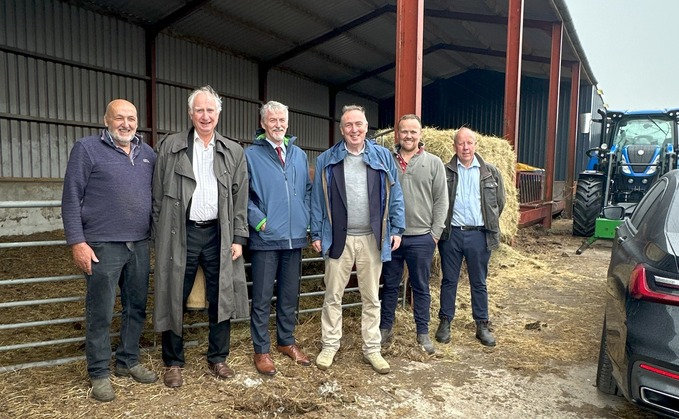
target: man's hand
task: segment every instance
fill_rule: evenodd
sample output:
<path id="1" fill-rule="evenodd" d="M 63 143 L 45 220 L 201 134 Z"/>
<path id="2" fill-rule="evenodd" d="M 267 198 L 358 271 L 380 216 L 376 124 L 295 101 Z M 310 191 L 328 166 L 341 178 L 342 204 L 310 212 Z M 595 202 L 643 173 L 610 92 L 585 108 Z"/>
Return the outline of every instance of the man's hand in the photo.
<path id="1" fill-rule="evenodd" d="M 76 266 L 82 271 L 89 275 L 92 275 L 92 262 L 98 263 L 99 261 L 92 248 L 85 242 L 81 242 L 71 246 L 72 250 L 72 254 L 73 260 Z"/>
<path id="2" fill-rule="evenodd" d="M 260 230 L 261 231 L 265 231 L 266 226 L 266 222 L 265 222 L 261 225 Z"/>
<path id="3" fill-rule="evenodd" d="M 391 241 L 392 245 L 391 250 L 393 251 L 397 250 L 400 246 L 401 242 L 401 236 L 399 236 L 393 235 L 395 236 L 391 236 Z"/>
<path id="4" fill-rule="evenodd" d="M 232 260 L 234 261 L 239 258 L 242 254 L 242 245 L 240 244 L 233 243 L 231 246 Z"/>
<path id="5" fill-rule="evenodd" d="M 316 240 L 312 242 L 312 246 L 314 249 L 316 251 L 320 253 L 322 251 L 321 240 Z"/>

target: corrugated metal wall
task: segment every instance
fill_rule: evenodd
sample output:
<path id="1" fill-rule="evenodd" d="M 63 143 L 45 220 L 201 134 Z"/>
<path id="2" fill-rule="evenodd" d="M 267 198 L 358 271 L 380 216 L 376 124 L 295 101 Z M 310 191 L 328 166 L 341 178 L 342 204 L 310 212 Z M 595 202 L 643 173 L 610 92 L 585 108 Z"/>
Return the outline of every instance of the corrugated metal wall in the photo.
<path id="1" fill-rule="evenodd" d="M 330 92 L 328 87 L 311 81 L 293 74 L 274 69 L 268 73 L 268 99 L 278 101 L 285 104 L 289 107 L 289 116 L 288 133 L 298 137 L 297 145 L 311 150 L 306 151 L 311 165 L 316 157 L 320 154 L 320 150 L 325 150 L 328 146 L 328 140 L 333 122 L 328 115 L 330 106 L 329 101 Z"/>
<path id="2" fill-rule="evenodd" d="M 148 137 L 151 130 L 147 125 L 147 81 L 145 62 L 145 34 L 142 28 L 56 0 L 1 0 L 0 6 L 0 35 L 0 178 L 63 178 L 70 148 L 77 139 L 97 132 L 102 128 L 106 104 L 114 98 L 126 98 L 137 106 L 141 133 Z M 156 39 L 158 134 L 183 130 L 190 126 L 186 99 L 193 88 L 209 84 L 222 95 L 223 105 L 218 132 L 240 140 L 249 141 L 259 126 L 258 63 L 182 39 L 162 34 Z M 283 71 L 271 70 L 268 77 L 268 93 L 270 98 L 281 101 L 290 107 L 290 132 L 298 136 L 300 146 L 312 148 L 308 153 L 311 162 L 328 145 L 331 133 L 338 133 L 332 117 L 328 116 L 330 91 L 328 87 Z M 338 107 L 348 103 L 359 103 L 366 106 L 373 122 L 377 121 L 378 103 L 340 93 L 337 100 Z"/>
<path id="3" fill-rule="evenodd" d="M 258 122 L 258 71 L 256 63 L 191 42 L 174 38 L 161 34 L 157 40 L 158 114 L 158 129 L 162 132 L 172 132 L 181 131 L 191 126 L 187 102 L 188 96 L 194 88 L 209 85 L 222 95 L 222 112 L 217 129 L 221 134 L 240 140 L 250 140 Z"/>
<path id="4" fill-rule="evenodd" d="M 503 137 L 504 74 L 485 70 L 471 70 L 459 76 L 435 82 L 423 88 L 422 103 L 422 118 L 425 125 L 438 127 L 444 129 L 455 129 L 463 126 L 467 126 L 483 134 Z M 545 167 L 548 94 L 548 80 L 523 77 L 521 83 L 521 95 L 519 120 L 518 161 L 538 167 Z M 554 180 L 561 181 L 566 179 L 568 126 L 570 82 L 561 82 L 558 128 Z M 392 126 L 394 122 L 394 98 L 381 102 L 382 112 L 379 123 L 383 127 Z"/>
<path id="5" fill-rule="evenodd" d="M 125 97 L 138 104 L 141 121 L 145 120 L 145 92 L 143 79 L 144 55 L 138 46 L 143 44 L 143 30 L 124 22 L 88 12 L 58 1 L 29 0 L 3 0 L 0 4 L 0 22 L 7 23 L 0 27 L 0 156 L 2 177 L 45 178 L 62 177 L 69 151 L 75 139 L 97 131 L 97 127 L 101 125 L 107 102 L 116 97 Z"/>

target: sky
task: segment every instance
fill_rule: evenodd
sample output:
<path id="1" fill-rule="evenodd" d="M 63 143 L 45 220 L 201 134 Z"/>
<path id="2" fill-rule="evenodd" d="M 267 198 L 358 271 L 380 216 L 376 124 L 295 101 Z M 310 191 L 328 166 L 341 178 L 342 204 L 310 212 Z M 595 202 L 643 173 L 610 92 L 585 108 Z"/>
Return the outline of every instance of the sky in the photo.
<path id="1" fill-rule="evenodd" d="M 679 108 L 679 39 L 679 0 L 565 0 L 579 38 L 599 89 L 603 90 L 603 98 L 609 109 L 624 110 Z"/>

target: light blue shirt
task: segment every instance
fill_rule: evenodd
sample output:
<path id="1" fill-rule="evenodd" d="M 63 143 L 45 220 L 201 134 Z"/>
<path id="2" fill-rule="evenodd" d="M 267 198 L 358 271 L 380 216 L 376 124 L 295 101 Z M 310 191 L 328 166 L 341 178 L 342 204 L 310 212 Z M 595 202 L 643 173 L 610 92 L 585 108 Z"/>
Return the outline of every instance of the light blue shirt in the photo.
<path id="1" fill-rule="evenodd" d="M 458 180 L 451 224 L 453 226 L 483 226 L 484 224 L 481 208 L 480 185 L 480 164 L 475 156 L 469 168 L 466 167 L 458 161 L 457 167 L 458 171 Z"/>

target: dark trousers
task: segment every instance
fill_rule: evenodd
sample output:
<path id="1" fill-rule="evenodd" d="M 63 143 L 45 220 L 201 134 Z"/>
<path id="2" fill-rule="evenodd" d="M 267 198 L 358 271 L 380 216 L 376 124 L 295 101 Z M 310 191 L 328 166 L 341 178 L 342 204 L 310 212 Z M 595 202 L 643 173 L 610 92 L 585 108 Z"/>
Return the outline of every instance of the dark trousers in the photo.
<path id="1" fill-rule="evenodd" d="M 488 296 L 486 282 L 489 261 L 491 253 L 487 248 L 485 232 L 480 230 L 463 231 L 458 228 L 452 228 L 450 240 L 442 240 L 438 243 L 443 275 L 441 287 L 439 319 L 445 318 L 452 321 L 455 314 L 455 304 L 458 283 L 463 256 L 466 262 L 470 285 L 473 320 L 478 321 L 487 321 L 489 317 L 488 312 Z"/>
<path id="2" fill-rule="evenodd" d="M 408 265 L 409 279 L 413 293 L 413 308 L 417 334 L 427 334 L 430 317 L 430 308 L 431 300 L 429 284 L 432 259 L 436 244 L 431 234 L 411 236 L 403 235 L 400 247 L 391 253 L 391 261 L 383 263 L 382 270 L 383 284 L 382 293 L 380 329 L 391 329 L 393 325 L 396 307 L 398 302 L 398 294 L 404 269 L 404 262 Z"/>
<path id="3" fill-rule="evenodd" d="M 209 335 L 208 340 L 207 361 L 211 363 L 224 362 L 229 353 L 230 343 L 230 320 L 218 323 L 218 306 L 220 255 L 221 242 L 219 226 L 216 224 L 210 227 L 202 228 L 187 224 L 187 255 L 184 279 L 182 304 L 184 312 L 186 311 L 186 304 L 194 283 L 198 266 L 202 267 L 205 276 L 208 307 Z M 172 330 L 162 332 L 162 357 L 166 366 L 183 366 L 185 362 L 183 337 L 175 334 Z"/>
<path id="4" fill-rule="evenodd" d="M 116 363 L 121 366 L 130 368 L 138 364 L 139 352 L 139 342 L 145 321 L 150 265 L 149 240 L 133 242 L 88 242 L 100 262 L 92 263 L 92 275 L 85 275 L 87 291 L 86 298 L 86 353 L 88 373 L 91 379 L 108 377 L 111 354 L 110 330 L 113 314 L 117 288 L 120 287 L 121 312 L 120 341 L 116 351 Z"/>
<path id="5" fill-rule="evenodd" d="M 301 249 L 293 249 L 291 250 L 275 250 L 269 251 L 251 250 L 252 295 L 251 312 L 251 334 L 255 354 L 269 353 L 271 344 L 268 327 L 274 288 L 276 289 L 276 318 L 277 344 L 283 346 L 295 344 L 294 331 L 296 323 L 295 311 L 298 305 L 301 269 Z"/>

